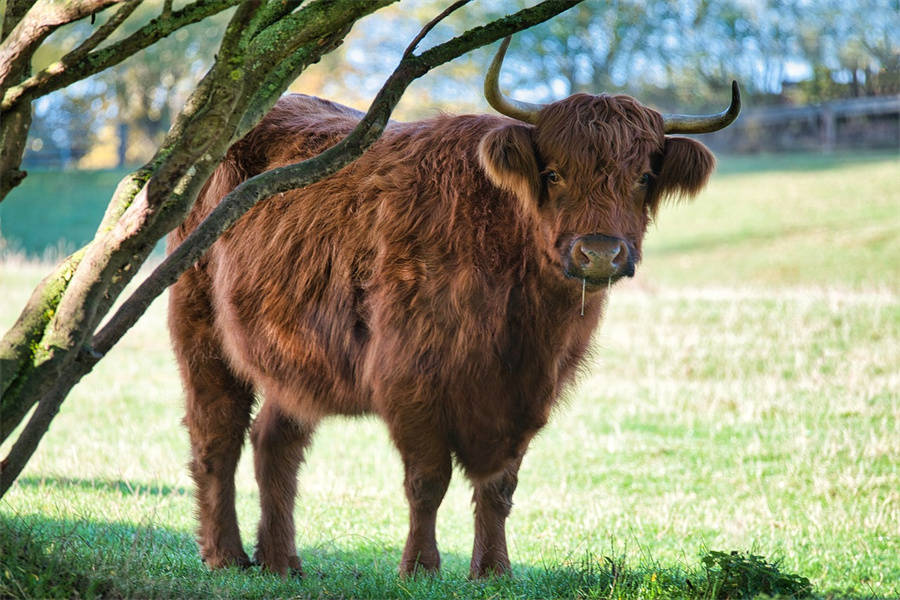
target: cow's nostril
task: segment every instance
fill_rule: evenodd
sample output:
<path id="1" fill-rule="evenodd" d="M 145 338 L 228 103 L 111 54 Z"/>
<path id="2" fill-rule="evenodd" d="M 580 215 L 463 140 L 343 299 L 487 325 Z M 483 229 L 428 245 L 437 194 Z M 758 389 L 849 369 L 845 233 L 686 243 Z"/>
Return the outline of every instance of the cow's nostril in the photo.
<path id="1" fill-rule="evenodd" d="M 594 259 L 596 258 L 596 254 L 583 246 L 580 248 L 581 260 L 581 266 L 586 267 L 593 263 Z"/>
<path id="2" fill-rule="evenodd" d="M 628 261 L 628 248 L 624 242 L 619 242 L 618 246 L 615 249 L 615 253 L 611 259 L 611 263 L 615 268 L 619 268 Z"/>
<path id="3" fill-rule="evenodd" d="M 570 266 L 569 275 L 596 281 L 633 274 L 631 251 L 626 241 L 620 238 L 597 234 L 579 237 L 570 247 L 568 261 Z"/>
<path id="4" fill-rule="evenodd" d="M 583 241 L 580 240 L 576 242 L 571 255 L 578 263 L 581 268 L 585 268 L 592 264 L 595 258 L 595 255 L 592 251 Z"/>

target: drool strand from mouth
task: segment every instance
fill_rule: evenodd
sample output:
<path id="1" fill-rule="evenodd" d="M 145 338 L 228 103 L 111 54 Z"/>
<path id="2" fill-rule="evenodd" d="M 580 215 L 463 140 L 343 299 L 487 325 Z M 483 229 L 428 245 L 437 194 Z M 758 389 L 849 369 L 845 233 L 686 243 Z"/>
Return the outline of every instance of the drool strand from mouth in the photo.
<path id="1" fill-rule="evenodd" d="M 584 314 L 585 295 L 586 285 L 586 278 L 583 278 L 582 292 L 581 299 L 581 310 L 580 314 L 583 318 Z"/>

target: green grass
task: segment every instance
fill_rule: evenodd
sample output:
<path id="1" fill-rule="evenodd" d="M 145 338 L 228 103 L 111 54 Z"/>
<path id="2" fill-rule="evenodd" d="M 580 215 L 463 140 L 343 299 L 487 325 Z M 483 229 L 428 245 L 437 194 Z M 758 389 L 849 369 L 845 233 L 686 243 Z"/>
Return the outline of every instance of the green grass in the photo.
<path id="1" fill-rule="evenodd" d="M 442 577 L 402 581 L 394 575 L 407 528 L 401 465 L 382 424 L 375 419 L 329 419 L 319 431 L 300 480 L 301 497 L 296 510 L 298 544 L 307 574 L 303 580 L 284 580 L 252 570 L 209 573 L 201 564 L 193 540 L 194 522 L 186 434 L 180 425 L 181 391 L 165 332 L 163 299 L 71 394 L 22 478 L 0 503 L 0 596 L 530 598 L 733 598 L 801 589 L 788 586 L 808 577 L 817 597 L 900 598 L 900 261 L 896 236 L 899 205 L 896 157 L 877 156 L 853 161 L 815 157 L 725 160 L 710 189 L 690 205 L 668 207 L 649 236 L 640 277 L 614 291 L 588 369 L 526 455 L 508 530 L 515 577 L 473 583 L 466 580 L 472 537 L 470 490 L 457 472 L 438 516 L 438 540 L 445 561 Z M 48 266 L 9 260 L 0 266 L 0 325 L 8 325 Z M 238 513 L 247 550 L 252 552 L 259 501 L 248 453 L 238 472 Z M 862 233 L 892 229 L 882 241 Z M 805 217 L 815 226 L 797 229 Z"/>
<path id="2" fill-rule="evenodd" d="M 781 285 L 794 286 L 810 285 L 893 290 L 900 288 L 900 234 L 900 157 L 896 155 L 730 157 L 720 159 L 720 173 L 714 175 L 708 190 L 697 201 L 663 208 L 657 230 L 648 232 L 643 269 L 651 282 L 662 284 L 691 284 L 737 286 Z"/>

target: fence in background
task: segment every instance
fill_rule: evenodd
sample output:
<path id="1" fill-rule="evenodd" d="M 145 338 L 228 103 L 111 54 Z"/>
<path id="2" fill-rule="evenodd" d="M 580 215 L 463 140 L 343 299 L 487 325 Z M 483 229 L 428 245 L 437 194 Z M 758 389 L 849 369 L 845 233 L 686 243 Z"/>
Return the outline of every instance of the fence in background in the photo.
<path id="1" fill-rule="evenodd" d="M 702 138 L 716 150 L 739 153 L 798 151 L 815 151 L 830 152 L 841 149 L 900 149 L 900 95 L 892 96 L 856 98 L 799 107 L 772 107 L 760 108 L 746 107 L 737 121 L 727 129 Z"/>

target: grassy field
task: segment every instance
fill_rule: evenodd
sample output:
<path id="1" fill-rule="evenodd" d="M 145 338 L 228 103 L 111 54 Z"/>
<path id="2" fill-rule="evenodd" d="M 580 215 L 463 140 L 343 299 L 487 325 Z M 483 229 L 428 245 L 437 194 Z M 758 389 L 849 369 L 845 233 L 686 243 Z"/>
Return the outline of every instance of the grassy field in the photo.
<path id="1" fill-rule="evenodd" d="M 81 171 L 60 172 L 42 171 L 33 172 L 0 205 L 0 232 L 9 250 L 35 258 L 51 259 L 68 254 L 89 241 L 93 236 L 117 183 L 126 172 L 110 170 L 89 172 Z"/>
<path id="2" fill-rule="evenodd" d="M 438 515 L 438 540 L 445 560 L 442 577 L 403 581 L 394 576 L 407 527 L 401 465 L 380 421 L 333 419 L 321 427 L 301 477 L 297 538 L 307 575 L 303 580 L 283 580 L 254 570 L 209 573 L 200 562 L 193 540 L 194 519 L 185 430 L 179 426 L 181 389 L 167 340 L 162 300 L 71 395 L 24 475 L 0 503 L 0 597 L 87 596 L 159 597 L 638 598 L 733 598 L 771 591 L 773 581 L 785 592 L 805 576 L 819 597 L 900 598 L 900 294 L 900 164 L 896 156 L 725 158 L 708 191 L 693 203 L 667 208 L 650 234 L 639 278 L 614 290 L 589 369 L 527 454 L 508 528 L 515 577 L 479 582 L 466 581 L 472 538 L 470 490 L 457 474 Z M 9 257 L 0 266 L 0 327 L 8 326 L 47 267 Z M 247 551 L 252 552 L 258 501 L 249 454 L 242 459 L 238 477 L 238 512 Z M 3 213 L 3 231 L 16 212 Z"/>

